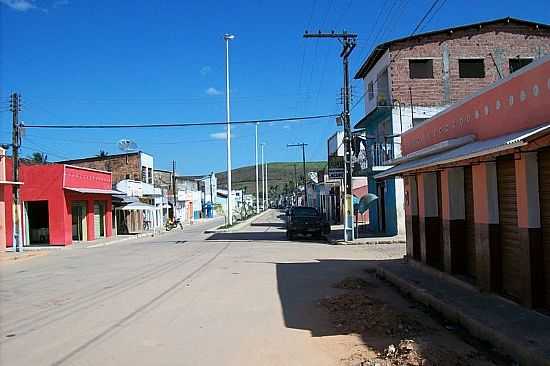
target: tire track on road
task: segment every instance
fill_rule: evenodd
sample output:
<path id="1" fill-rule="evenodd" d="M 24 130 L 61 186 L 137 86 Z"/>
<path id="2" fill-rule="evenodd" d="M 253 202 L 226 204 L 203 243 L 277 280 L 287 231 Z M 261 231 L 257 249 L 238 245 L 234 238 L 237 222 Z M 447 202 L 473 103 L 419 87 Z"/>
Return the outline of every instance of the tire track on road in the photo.
<path id="1" fill-rule="evenodd" d="M 119 295 L 154 279 L 155 279 L 176 268 L 191 261 L 209 250 L 200 250 L 195 253 L 183 258 L 180 258 L 155 265 L 155 267 L 124 279 L 107 288 L 101 288 L 91 293 L 59 306 L 45 309 L 26 318 L 20 319 L 8 324 L 3 324 L 2 328 L 8 330 L 8 333 L 14 333 L 18 336 L 22 336 L 41 329 L 50 324 L 64 319 L 76 313 L 79 313 L 113 296 Z M 0 344 L 4 344 L 16 339 L 15 337 L 11 337 L 0 340 Z M 78 290 L 70 293 L 71 294 L 78 292 Z"/>
<path id="2" fill-rule="evenodd" d="M 97 335 L 58 360 L 52 363 L 52 366 L 56 366 L 61 365 L 78 355 L 80 353 L 109 335 L 133 319 L 138 315 L 144 313 L 154 305 L 160 302 L 164 298 L 170 294 L 184 283 L 210 265 L 215 260 L 229 247 L 230 243 L 225 243 L 227 244 L 213 256 L 204 263 L 153 298 L 136 309 L 121 319 L 117 322 L 113 324 Z"/>

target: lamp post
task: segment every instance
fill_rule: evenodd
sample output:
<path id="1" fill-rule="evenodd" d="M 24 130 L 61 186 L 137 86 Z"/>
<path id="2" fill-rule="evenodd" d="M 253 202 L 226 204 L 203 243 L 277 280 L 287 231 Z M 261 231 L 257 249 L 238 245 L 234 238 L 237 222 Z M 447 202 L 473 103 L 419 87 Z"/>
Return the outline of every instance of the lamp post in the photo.
<path id="1" fill-rule="evenodd" d="M 256 123 L 255 136 L 255 158 L 256 178 L 256 213 L 258 214 L 260 213 L 259 196 L 259 182 L 258 161 L 258 129 L 259 123 Z"/>
<path id="2" fill-rule="evenodd" d="M 261 149 L 261 155 L 262 175 L 262 209 L 265 210 L 265 185 L 266 179 L 265 172 L 264 153 L 264 143 L 262 143 L 261 145 L 260 143 Z"/>
<path id="3" fill-rule="evenodd" d="M 227 176 L 228 196 L 227 200 L 228 210 L 227 208 L 228 216 L 228 225 L 232 225 L 233 222 L 232 217 L 232 210 L 231 195 L 232 189 L 231 185 L 232 181 L 231 154 L 231 144 L 230 103 L 230 92 L 229 69 L 229 41 L 233 39 L 236 36 L 229 34 L 225 34 L 224 38 L 226 45 L 226 111 L 227 133 Z"/>

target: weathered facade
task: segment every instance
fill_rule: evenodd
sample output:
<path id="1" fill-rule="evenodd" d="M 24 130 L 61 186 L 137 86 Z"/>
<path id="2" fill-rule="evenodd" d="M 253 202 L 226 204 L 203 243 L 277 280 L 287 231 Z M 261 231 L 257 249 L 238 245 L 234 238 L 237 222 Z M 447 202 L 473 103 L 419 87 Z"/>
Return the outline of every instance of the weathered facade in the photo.
<path id="1" fill-rule="evenodd" d="M 546 56 L 449 108 L 422 124 L 403 133 L 402 138 L 403 157 L 395 162 L 395 166 L 377 175 L 380 180 L 393 176 L 402 176 L 405 182 L 404 194 L 407 237 L 407 255 L 409 259 L 448 273 L 473 284 L 485 291 L 491 291 L 530 307 L 550 309 L 550 162 L 550 56 Z"/>
<path id="2" fill-rule="evenodd" d="M 497 20 L 450 28 L 390 41 L 377 46 L 354 77 L 363 80 L 365 91 L 365 116 L 355 125 L 357 138 L 363 142 L 355 160 L 354 175 L 367 175 L 369 179 L 369 192 L 380 196 L 379 204 L 371 212 L 371 230 L 394 234 L 404 231 L 404 213 L 402 200 L 403 182 L 397 177 L 375 182 L 373 176 L 388 168 L 392 160 L 402 156 L 401 134 L 427 120 L 456 102 L 542 57 L 550 52 L 550 26 L 511 18 Z"/>

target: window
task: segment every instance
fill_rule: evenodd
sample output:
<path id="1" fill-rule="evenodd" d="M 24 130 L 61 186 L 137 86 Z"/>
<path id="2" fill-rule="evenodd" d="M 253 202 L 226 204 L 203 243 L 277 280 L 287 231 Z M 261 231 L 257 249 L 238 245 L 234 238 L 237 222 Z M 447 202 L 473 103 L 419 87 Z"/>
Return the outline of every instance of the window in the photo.
<path id="1" fill-rule="evenodd" d="M 153 183 L 153 177 L 152 168 L 148 168 L 148 183 L 151 184 Z"/>
<path id="2" fill-rule="evenodd" d="M 409 59 L 409 65 L 410 79 L 430 79 L 434 78 L 433 73 L 433 59 Z"/>
<path id="3" fill-rule="evenodd" d="M 370 81 L 368 84 L 368 99 L 371 100 L 374 98 L 374 88 L 373 81 Z"/>
<path id="4" fill-rule="evenodd" d="M 143 166 L 142 165 L 141 177 L 141 181 L 145 183 L 147 183 L 147 167 Z"/>
<path id="5" fill-rule="evenodd" d="M 509 59 L 509 65 L 510 73 L 512 73 L 531 63 L 534 60 L 530 58 L 521 58 L 517 57 L 519 58 L 513 58 Z"/>
<path id="6" fill-rule="evenodd" d="M 485 78 L 484 60 L 482 59 L 459 59 L 459 78 Z"/>
<path id="7" fill-rule="evenodd" d="M 129 180 L 130 178 L 130 174 L 126 174 L 125 177 L 125 179 Z"/>

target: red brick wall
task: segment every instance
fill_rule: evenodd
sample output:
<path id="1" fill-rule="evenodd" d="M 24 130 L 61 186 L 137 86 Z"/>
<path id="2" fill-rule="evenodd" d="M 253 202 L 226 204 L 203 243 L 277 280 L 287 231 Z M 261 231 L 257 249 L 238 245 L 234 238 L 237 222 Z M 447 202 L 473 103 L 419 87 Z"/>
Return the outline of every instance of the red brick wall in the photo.
<path id="1" fill-rule="evenodd" d="M 102 157 L 92 160 L 87 159 L 83 161 L 65 161 L 61 163 L 94 169 L 111 172 L 112 176 L 112 184 L 114 185 L 122 180 L 126 179 L 126 175 L 129 174 L 129 179 L 141 180 L 141 163 L 140 156 L 137 152 L 132 154 L 124 155 L 117 155 Z"/>
<path id="2" fill-rule="evenodd" d="M 472 93 L 495 81 L 499 78 L 497 69 L 490 55 L 500 48 L 504 55 L 502 65 L 503 77 L 509 75 L 509 59 L 519 56 L 523 58 L 534 57 L 550 53 L 550 31 L 522 25 L 504 23 L 500 25 L 485 26 L 481 29 L 475 28 L 433 35 L 396 43 L 390 48 L 390 59 L 395 59 L 390 68 L 392 84 L 392 94 L 393 98 L 405 103 L 410 104 L 409 85 L 412 90 L 414 105 L 444 105 L 443 58 L 443 51 L 445 44 L 449 51 L 450 102 L 457 102 Z M 484 58 L 485 72 L 485 78 L 479 79 L 463 79 L 459 78 L 458 58 Z M 409 58 L 433 58 L 434 79 L 409 79 Z"/>

